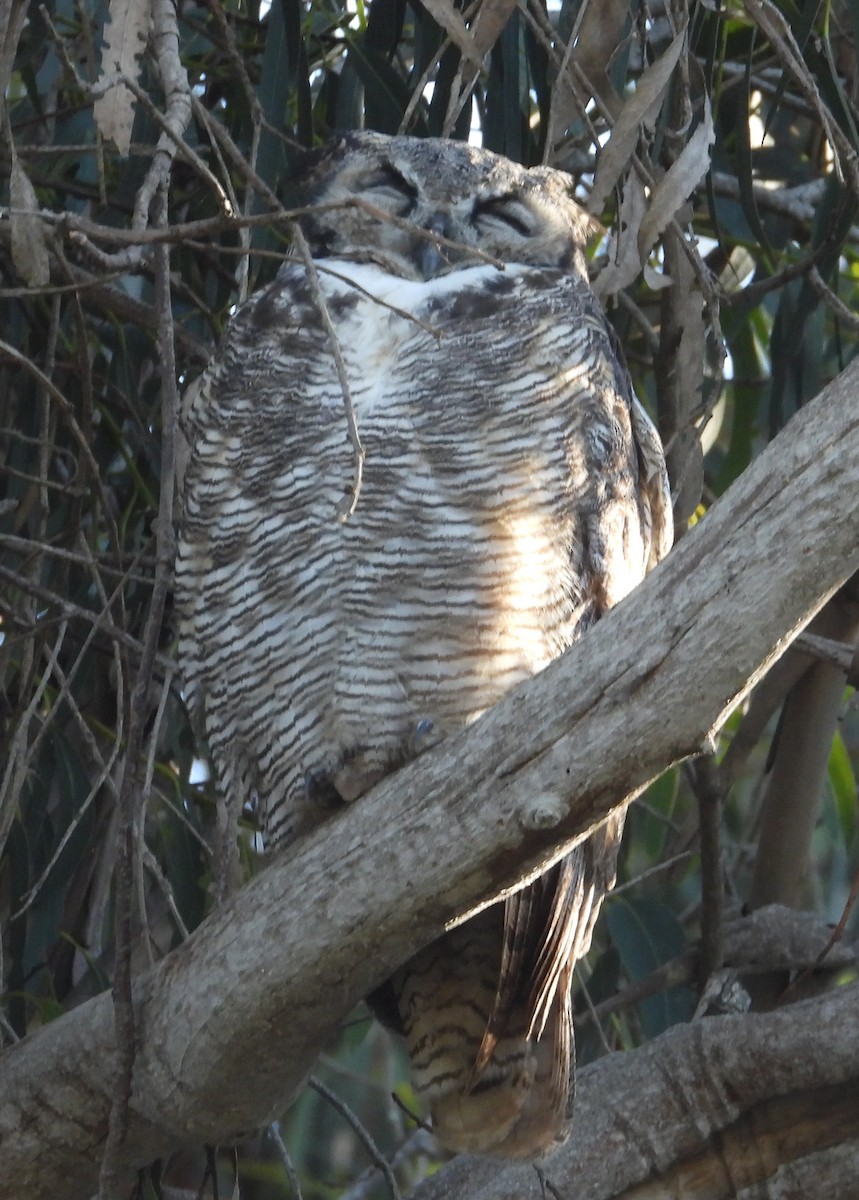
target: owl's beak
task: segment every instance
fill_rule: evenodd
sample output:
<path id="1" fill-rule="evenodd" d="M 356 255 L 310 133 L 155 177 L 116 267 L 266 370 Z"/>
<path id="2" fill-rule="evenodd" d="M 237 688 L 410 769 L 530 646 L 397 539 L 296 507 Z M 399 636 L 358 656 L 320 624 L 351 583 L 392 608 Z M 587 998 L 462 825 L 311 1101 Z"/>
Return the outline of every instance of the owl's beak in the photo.
<path id="1" fill-rule="evenodd" d="M 439 242 L 421 238 L 416 251 L 417 264 L 423 278 L 427 280 L 434 278 L 446 272 L 451 266 L 450 248 L 442 246 Z M 448 239 L 451 235 L 451 222 L 446 214 L 436 214 L 422 226 L 428 232 Z"/>

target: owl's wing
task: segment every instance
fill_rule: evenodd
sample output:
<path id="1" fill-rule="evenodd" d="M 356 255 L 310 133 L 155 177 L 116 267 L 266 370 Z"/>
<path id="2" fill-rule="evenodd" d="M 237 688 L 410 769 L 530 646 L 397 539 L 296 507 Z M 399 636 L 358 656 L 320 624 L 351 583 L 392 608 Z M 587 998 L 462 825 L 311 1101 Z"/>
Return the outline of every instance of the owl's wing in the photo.
<path id="1" fill-rule="evenodd" d="M 557 1045 L 549 1091 L 559 1105 L 570 1083 L 556 1074 L 567 1069 L 562 1046 L 574 1047 L 569 1000 L 574 965 L 589 948 L 594 925 L 605 893 L 613 886 L 625 812 L 614 813 L 595 833 L 544 875 L 505 899 L 500 969 L 496 994 L 468 1086 L 476 1086 L 506 1032 L 518 998 L 528 994 L 528 1038 L 539 1042 L 544 1034 Z M 621 359 L 614 363 L 619 393 L 626 401 L 638 465 L 637 498 L 644 540 L 644 561 L 639 569 L 649 570 L 668 553 L 674 537 L 670 491 L 660 439 L 651 420 L 635 396 Z M 618 354 L 611 333 L 605 350 Z M 595 590 L 604 594 L 611 589 L 599 585 Z"/>
<path id="2" fill-rule="evenodd" d="M 610 360 L 615 385 L 629 412 L 632 436 L 638 460 L 638 505 L 643 527 L 649 542 L 649 556 L 644 565 L 645 572 L 651 570 L 670 551 L 674 538 L 673 516 L 671 493 L 662 441 L 653 422 L 635 394 L 619 339 L 595 295 L 588 291 L 580 299 L 583 312 L 605 338 L 601 354 Z"/>
<path id="3" fill-rule="evenodd" d="M 495 1000 L 473 1069 L 472 1084 L 477 1081 L 490 1060 L 500 1037 L 505 1033 L 516 999 L 530 990 L 529 1008 L 530 1018 L 529 1037 L 542 1035 L 563 967 L 574 947 L 577 923 L 576 882 L 581 883 L 580 856 L 569 855 L 532 883 L 516 892 L 505 900 L 501 962 Z"/>
<path id="4" fill-rule="evenodd" d="M 211 752 L 220 795 L 226 799 L 228 814 L 240 814 L 243 805 L 259 796 L 264 811 L 286 795 L 305 798 L 304 767 L 285 740 L 294 725 L 290 690 L 271 682 L 288 674 L 290 646 L 299 647 L 305 634 L 296 611 L 296 582 L 313 535 L 307 513 L 312 501 L 309 472 L 300 473 L 295 463 L 320 461 L 342 407 L 336 387 L 332 388 L 334 420 L 327 420 L 326 333 L 322 329 L 300 265 L 287 264 L 272 284 L 253 295 L 228 325 L 218 351 L 202 375 L 187 389 L 180 411 L 176 450 L 181 512 L 175 579 L 178 649 L 186 703 Z M 220 838 L 233 852 L 235 825 L 226 818 Z"/>
<path id="5" fill-rule="evenodd" d="M 638 453 L 640 474 L 639 481 L 645 507 L 650 513 L 650 553 L 647 570 L 652 569 L 668 552 L 672 546 L 674 533 L 671 496 L 663 449 L 658 433 L 650 418 L 640 403 L 633 395 L 630 411 L 633 434 Z"/>

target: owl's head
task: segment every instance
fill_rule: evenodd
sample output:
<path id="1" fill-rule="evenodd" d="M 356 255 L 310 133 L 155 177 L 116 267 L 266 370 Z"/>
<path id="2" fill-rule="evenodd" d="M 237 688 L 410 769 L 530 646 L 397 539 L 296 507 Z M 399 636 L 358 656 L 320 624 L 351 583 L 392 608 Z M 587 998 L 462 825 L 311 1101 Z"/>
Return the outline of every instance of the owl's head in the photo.
<path id="1" fill-rule="evenodd" d="M 336 258 L 375 263 L 406 279 L 428 279 L 479 262 L 481 254 L 503 262 L 546 266 L 586 275 L 583 251 L 585 237 L 594 223 L 573 199 L 570 176 L 544 167 L 528 169 L 505 158 L 460 142 L 384 135 L 367 131 L 341 135 L 309 156 L 299 182 L 307 202 L 317 208 L 301 221 L 314 258 Z"/>

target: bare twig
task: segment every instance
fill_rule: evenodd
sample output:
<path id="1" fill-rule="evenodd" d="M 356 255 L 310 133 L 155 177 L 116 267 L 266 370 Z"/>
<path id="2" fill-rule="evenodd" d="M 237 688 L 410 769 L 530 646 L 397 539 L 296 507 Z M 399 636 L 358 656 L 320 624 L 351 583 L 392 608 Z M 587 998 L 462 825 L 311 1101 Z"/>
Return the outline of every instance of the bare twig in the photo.
<path id="1" fill-rule="evenodd" d="M 247 181 L 271 208 L 272 212 L 284 217 L 285 211 L 277 196 L 256 172 L 249 161 L 236 145 L 226 128 L 192 94 L 192 105 L 194 114 L 210 133 L 214 142 L 219 145 L 236 168 L 241 171 Z M 247 210 L 244 218 L 251 218 L 241 222 L 243 228 L 247 228 L 254 222 Z M 232 216 L 238 212 L 238 206 L 234 203 Z"/>
<path id="2" fill-rule="evenodd" d="M 124 675 L 119 653 L 119 642 L 113 642 L 113 651 L 117 693 L 116 716 L 112 751 L 107 760 L 103 759 L 93 735 L 74 698 L 71 685 L 85 662 L 85 651 L 94 638 L 97 629 L 94 624 L 88 632 L 71 670 L 65 674 L 59 663 L 60 639 L 49 661 L 50 670 L 45 679 L 53 675 L 60 685 L 51 705 L 44 715 L 39 730 L 29 745 L 24 766 L 28 767 L 34 760 L 41 743 L 50 730 L 52 718 L 63 704 L 67 705 L 84 743 L 92 759 L 99 767 L 98 773 L 83 801 L 68 823 L 50 857 L 36 880 L 29 888 L 15 916 L 20 916 L 30 907 L 59 860 L 65 848 L 102 786 L 107 785 L 115 796 L 111 773 L 119 753 L 124 734 Z M 93 578 L 106 612 L 111 610 L 115 601 L 122 591 L 124 581 L 120 581 L 110 598 L 105 592 L 98 573 L 93 569 Z M 65 618 L 61 624 L 61 635 L 69 622 Z M 81 545 L 86 547 L 85 540 L 81 538 Z"/>
<path id="3" fill-rule="evenodd" d="M 0 785 L 0 850 L 6 843 L 17 809 L 18 798 L 27 775 L 32 752 L 28 742 L 30 727 L 41 704 L 52 675 L 56 668 L 58 656 L 66 634 L 67 622 L 62 621 L 42 675 L 32 692 L 28 703 L 18 722 L 8 746 L 4 773 Z"/>
<path id="4" fill-rule="evenodd" d="M 26 593 L 45 601 L 55 608 L 62 619 L 68 618 L 82 620 L 136 654 L 141 656 L 143 648 L 141 642 L 121 627 L 108 620 L 106 610 L 100 611 L 85 608 L 65 599 L 58 594 L 5 567 L 0 564 L 0 577 Z M 166 671 L 170 664 L 166 656 L 158 655 L 157 660 L 160 667 Z"/>
<path id="5" fill-rule="evenodd" d="M 412 236 L 437 246 L 463 253 L 477 262 L 483 262 L 493 266 L 500 271 L 504 271 L 507 264 L 501 259 L 477 248 L 446 237 L 434 231 L 422 228 L 409 220 L 397 217 L 360 197 L 354 197 L 345 202 L 345 206 L 357 208 L 380 221 L 406 231 Z M 344 203 L 330 206 L 317 206 L 313 211 L 317 212 L 324 208 L 343 208 Z"/>
<path id="6" fill-rule="evenodd" d="M 338 518 L 345 522 L 353 513 L 360 497 L 365 451 L 359 435 L 349 379 L 341 347 L 320 286 L 317 270 L 312 258 L 309 246 L 299 225 L 295 224 L 292 228 L 295 247 L 304 264 L 309 291 L 326 332 L 340 385 L 347 422 L 348 436 L 353 449 L 353 477 L 351 485 L 346 489 L 346 497 L 335 506 Z"/>
<path id="7" fill-rule="evenodd" d="M 268 1135 L 274 1144 L 288 1181 L 294 1200 L 303 1200 L 299 1178 L 287 1150 L 280 1131 L 280 1123 L 275 1121 L 268 1128 Z"/>
<path id="8" fill-rule="evenodd" d="M 321 275 L 325 275 L 343 282 L 363 296 L 405 320 L 414 323 L 426 332 L 440 341 L 443 335 L 441 330 L 411 313 L 385 300 L 366 289 L 353 279 L 315 259 L 316 270 Z"/>
<path id="9" fill-rule="evenodd" d="M 684 850 L 641 872 L 631 879 L 622 884 L 617 885 L 610 894 L 613 897 L 635 888 L 645 881 L 683 862 L 687 862 L 692 856 L 692 851 Z"/>
<path id="10" fill-rule="evenodd" d="M 686 769 L 698 802 L 702 892 L 701 917 L 701 950 L 698 968 L 698 987 L 702 992 L 708 979 L 722 967 L 724 955 L 724 881 L 721 820 L 724 789 L 718 774 L 718 769 L 712 757 L 702 757 L 686 763 Z"/>
<path id="11" fill-rule="evenodd" d="M 157 861 L 145 845 L 144 830 L 145 800 L 151 793 L 157 750 L 167 704 L 169 699 L 173 676 L 172 670 L 163 681 L 156 713 L 151 726 L 142 795 L 144 802 L 138 806 L 135 816 L 134 839 L 134 877 L 136 888 L 139 917 L 143 931 L 143 939 L 150 964 L 154 962 L 149 934 L 144 882 L 144 866 L 153 873 L 153 863 L 157 868 Z M 187 930 L 182 922 L 166 879 L 162 874 L 158 881 L 181 931 L 187 938 Z"/>
<path id="12" fill-rule="evenodd" d="M 310 1087 L 325 1099 L 348 1123 L 364 1147 L 373 1163 L 383 1174 L 390 1190 L 393 1200 L 401 1200 L 399 1188 L 390 1164 L 378 1148 L 371 1136 L 348 1105 L 315 1076 L 311 1076 L 308 1082 Z"/>
<path id="13" fill-rule="evenodd" d="M 412 1130 L 396 1151 L 390 1161 L 391 1169 L 395 1171 L 422 1156 L 438 1156 L 438 1146 L 431 1132 L 419 1124 L 418 1127 Z M 339 1200 L 367 1200 L 374 1192 L 380 1168 L 371 1165 L 343 1194 Z"/>
<path id="14" fill-rule="evenodd" d="M 120 1152 L 127 1126 L 135 1048 L 135 1017 L 132 999 L 131 955 L 131 903 L 135 824 L 146 794 L 138 787 L 143 736 L 149 712 L 149 694 L 175 553 L 173 525 L 174 451 L 178 408 L 170 285 L 169 249 L 162 245 L 155 251 L 156 275 L 156 306 L 160 316 L 159 340 L 162 392 L 162 474 L 158 517 L 156 523 L 156 572 L 143 638 L 142 652 L 130 701 L 128 741 L 118 800 L 121 821 L 119 854 L 116 875 L 116 963 L 113 986 L 116 1038 L 116 1081 L 99 1183 L 101 1196 L 107 1200 L 118 1191 Z M 166 186 L 161 189 L 156 218 L 164 224 L 167 214 Z"/>
<path id="15" fill-rule="evenodd" d="M 55 546 L 48 542 L 43 542 L 37 545 L 33 539 L 7 533 L 0 532 L 0 543 L 24 555 L 31 554 L 35 552 L 79 565 L 97 565 L 98 572 L 107 575 L 120 576 L 125 582 L 132 581 L 149 586 L 152 582 L 151 576 L 140 573 L 132 569 L 125 569 L 113 566 L 109 563 L 98 562 L 97 558 L 90 553 L 88 546 L 86 552 L 76 552 L 60 546 Z"/>
<path id="16" fill-rule="evenodd" d="M 598 1038 L 605 1053 L 612 1053 L 613 1048 L 608 1041 L 595 1005 L 589 991 L 586 980 L 582 978 L 577 965 L 576 971 L 580 981 L 580 993 L 584 999 L 587 1012 L 597 1032 Z"/>
<path id="17" fill-rule="evenodd" d="M 835 166 L 839 176 L 847 179 L 854 193 L 859 195 L 859 174 L 856 151 L 831 114 L 821 96 L 816 83 L 804 60 L 787 20 L 770 0 L 744 0 L 746 10 L 756 24 L 767 37 L 783 65 L 817 115 L 825 137 L 836 153 Z"/>
<path id="18" fill-rule="evenodd" d="M 91 474 L 92 485 L 98 493 L 105 522 L 114 552 L 119 560 L 120 554 L 120 541 L 116 524 L 111 514 L 111 509 L 104 490 L 101 471 L 94 455 L 92 447 L 81 429 L 74 412 L 73 406 L 53 382 L 30 358 L 8 342 L 0 340 L 0 355 L 4 355 L 27 371 L 61 409 L 78 445 Z"/>
<path id="19" fill-rule="evenodd" d="M 98 764 L 98 772 L 82 802 L 78 806 L 59 839 L 48 861 L 27 891 L 20 907 L 14 915 L 18 917 L 29 909 L 56 866 L 69 842 L 103 786 L 107 786 L 115 800 L 116 791 L 111 774 L 120 753 L 124 731 L 124 675 L 119 660 L 118 645 L 114 643 L 115 670 L 117 685 L 116 724 L 111 752 L 105 761 L 95 739 L 72 695 L 71 684 L 80 667 L 84 664 L 84 652 L 93 638 L 94 630 L 90 630 L 71 672 L 67 676 L 57 662 L 53 661 L 52 670 L 60 685 L 56 698 L 29 750 L 29 759 L 33 758 L 40 742 L 50 729 L 51 719 L 61 703 L 67 703 L 76 727 L 94 763 Z"/>
<path id="20" fill-rule="evenodd" d="M 846 674 L 850 672 L 854 665 L 856 654 L 856 648 L 848 642 L 835 641 L 830 638 L 824 637 L 805 631 L 797 637 L 795 644 L 797 650 L 806 652 L 816 658 L 840 669 Z"/>
<path id="21" fill-rule="evenodd" d="M 157 110 L 153 113 L 162 130 L 149 170 L 136 198 L 132 227 L 145 228 L 149 222 L 150 205 L 160 191 L 166 208 L 166 189 L 176 152 L 181 152 L 215 191 L 228 212 L 229 203 L 226 193 L 207 166 L 183 138 L 191 119 L 191 87 L 179 51 L 178 15 L 174 0 L 153 0 L 151 39 L 163 91 L 167 104 L 163 118 Z M 141 103 L 146 103 L 150 100 L 144 89 L 134 88 Z M 166 218 L 159 223 L 166 224 Z"/>
<path id="22" fill-rule="evenodd" d="M 859 333 L 859 316 L 841 300 L 827 285 L 821 276 L 816 266 L 812 265 L 807 276 L 809 282 L 816 293 L 834 314 L 839 322 L 852 332 Z"/>

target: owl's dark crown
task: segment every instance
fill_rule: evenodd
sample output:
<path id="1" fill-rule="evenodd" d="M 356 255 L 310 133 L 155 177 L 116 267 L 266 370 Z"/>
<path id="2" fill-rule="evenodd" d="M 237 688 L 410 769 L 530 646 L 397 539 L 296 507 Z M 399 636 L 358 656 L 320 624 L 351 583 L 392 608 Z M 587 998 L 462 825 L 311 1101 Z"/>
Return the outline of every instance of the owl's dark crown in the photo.
<path id="1" fill-rule="evenodd" d="M 309 156 L 299 181 L 306 202 L 319 208 L 301 221 L 314 257 L 376 263 L 394 275 L 409 279 L 427 279 L 487 260 L 552 267 L 585 275 L 583 246 L 592 221 L 572 197 L 572 182 L 567 174 L 547 168 L 526 168 L 503 157 L 463 143 L 439 139 L 393 137 L 367 131 L 342 135 Z"/>

